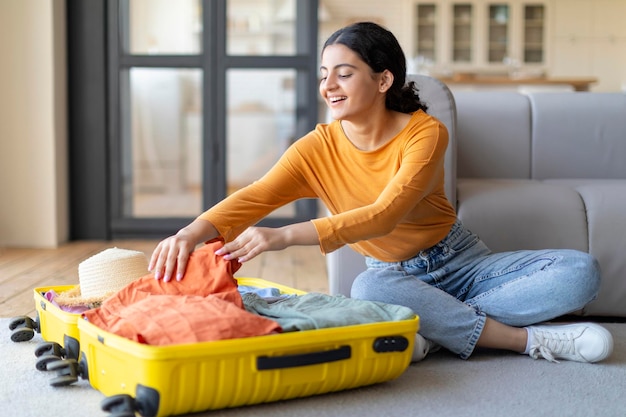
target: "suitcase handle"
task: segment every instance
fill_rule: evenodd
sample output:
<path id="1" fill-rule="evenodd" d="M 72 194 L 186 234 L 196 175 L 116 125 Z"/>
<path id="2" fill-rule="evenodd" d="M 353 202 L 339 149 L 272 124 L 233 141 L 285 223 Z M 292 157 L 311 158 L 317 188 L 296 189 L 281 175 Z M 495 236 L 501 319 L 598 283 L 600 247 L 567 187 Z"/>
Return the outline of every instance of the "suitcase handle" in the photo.
<path id="1" fill-rule="evenodd" d="M 337 361 L 351 358 L 351 347 L 348 345 L 344 345 L 336 349 L 303 354 L 278 356 L 261 356 L 257 358 L 257 370 L 263 370 L 280 369 L 294 367 L 313 365 L 318 364 Z"/>

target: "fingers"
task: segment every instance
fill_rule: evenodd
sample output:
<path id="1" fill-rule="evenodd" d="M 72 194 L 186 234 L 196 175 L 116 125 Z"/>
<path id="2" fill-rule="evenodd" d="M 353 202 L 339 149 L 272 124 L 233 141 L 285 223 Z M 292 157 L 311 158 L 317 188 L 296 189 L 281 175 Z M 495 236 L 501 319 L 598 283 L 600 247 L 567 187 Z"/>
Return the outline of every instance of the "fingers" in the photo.
<path id="1" fill-rule="evenodd" d="M 223 255 L 224 259 L 229 260 L 235 259 L 242 263 L 247 261 L 255 257 L 263 251 L 253 245 L 249 244 L 242 245 L 244 246 L 233 245 L 225 246 L 221 249 L 215 254 Z"/>
<path id="2" fill-rule="evenodd" d="M 179 255 L 179 251 L 180 249 L 176 246 L 171 246 L 165 257 L 165 266 L 163 278 L 163 282 L 170 282 L 173 272 L 177 266 Z"/>
<path id="3" fill-rule="evenodd" d="M 236 259 L 241 262 L 242 262 L 248 252 L 245 245 L 240 242 L 241 241 L 236 240 L 226 244 L 221 248 L 216 251 L 216 255 L 221 255 L 226 260 L 231 260 Z"/>
<path id="4" fill-rule="evenodd" d="M 176 280 L 180 281 L 183 277 L 185 272 L 189 256 L 192 250 L 189 243 L 174 236 L 172 236 L 159 243 L 152 254 L 149 264 L 149 270 L 154 272 L 155 279 L 163 279 L 164 282 L 169 282 L 175 273 Z"/>
<path id="5" fill-rule="evenodd" d="M 183 279 L 186 269 L 189 257 L 190 252 L 179 252 L 177 259 L 176 279 L 177 281 L 181 281 Z"/>
<path id="6" fill-rule="evenodd" d="M 226 244 L 215 253 L 218 255 L 223 255 L 225 260 L 231 260 L 236 259 L 242 263 L 250 260 L 262 253 L 262 252 L 276 249 L 272 247 L 272 237 L 275 229 L 268 228 L 250 227 L 234 240 Z"/>

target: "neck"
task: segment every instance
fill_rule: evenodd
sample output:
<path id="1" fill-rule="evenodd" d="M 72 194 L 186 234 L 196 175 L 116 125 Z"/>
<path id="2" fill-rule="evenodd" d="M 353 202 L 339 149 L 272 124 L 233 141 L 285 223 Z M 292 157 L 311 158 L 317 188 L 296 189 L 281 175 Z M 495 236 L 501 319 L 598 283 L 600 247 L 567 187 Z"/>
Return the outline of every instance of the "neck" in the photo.
<path id="1" fill-rule="evenodd" d="M 351 120 L 342 120 L 341 125 L 345 135 L 356 148 L 366 151 L 371 151 L 379 148 L 394 138 L 404 127 L 408 121 L 410 115 L 395 112 L 390 110 L 386 110 L 375 116 L 369 115 L 361 121 Z"/>

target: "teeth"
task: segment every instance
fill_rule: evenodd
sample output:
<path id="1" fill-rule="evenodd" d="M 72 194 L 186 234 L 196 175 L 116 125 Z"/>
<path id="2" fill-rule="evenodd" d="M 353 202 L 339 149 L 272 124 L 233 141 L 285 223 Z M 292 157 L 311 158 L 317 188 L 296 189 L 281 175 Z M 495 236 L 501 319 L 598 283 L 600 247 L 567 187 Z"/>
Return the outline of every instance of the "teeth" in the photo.
<path id="1" fill-rule="evenodd" d="M 332 97 L 331 96 L 330 101 L 334 103 L 335 102 L 337 102 L 345 99 L 348 97 L 343 96 L 341 97 Z"/>

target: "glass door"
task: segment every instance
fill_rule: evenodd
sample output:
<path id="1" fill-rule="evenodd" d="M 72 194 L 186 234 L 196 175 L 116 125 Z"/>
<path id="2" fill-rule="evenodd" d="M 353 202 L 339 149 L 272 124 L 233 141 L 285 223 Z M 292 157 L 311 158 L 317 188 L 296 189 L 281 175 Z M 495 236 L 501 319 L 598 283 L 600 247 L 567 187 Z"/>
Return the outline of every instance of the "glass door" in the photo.
<path id="1" fill-rule="evenodd" d="M 262 176 L 297 137 L 296 98 L 296 86 L 299 78 L 307 77 L 305 72 L 296 68 L 266 68 L 256 67 L 232 67 L 226 69 L 226 194 L 231 194 Z M 229 0 L 227 4 L 227 31 L 226 54 L 235 57 L 253 56 L 258 57 L 292 57 L 298 53 L 296 42 L 296 2 L 292 0 L 277 1 L 273 0 Z M 270 217 L 297 217 L 297 204 L 291 204 L 270 215 Z"/>
<path id="2" fill-rule="evenodd" d="M 163 235 L 173 232 L 225 196 L 254 181 L 266 172 L 293 141 L 313 128 L 317 120 L 317 1 L 301 0 L 117 0 L 109 2 L 109 55 L 111 175 L 111 228 L 113 237 Z M 311 218 L 316 214 L 316 201 L 307 199 L 275 212 L 264 224 L 279 225 Z"/>

